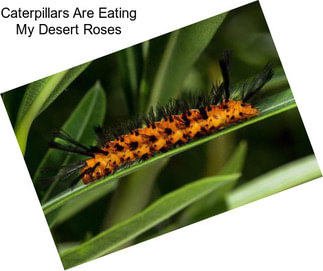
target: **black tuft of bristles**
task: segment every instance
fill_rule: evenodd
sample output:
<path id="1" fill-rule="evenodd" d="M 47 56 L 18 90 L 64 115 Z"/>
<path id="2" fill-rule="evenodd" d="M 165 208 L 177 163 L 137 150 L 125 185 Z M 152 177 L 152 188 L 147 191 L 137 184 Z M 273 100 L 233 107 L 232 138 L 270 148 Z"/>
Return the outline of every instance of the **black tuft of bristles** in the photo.
<path id="1" fill-rule="evenodd" d="M 115 139 L 117 139 L 121 136 L 128 133 L 131 133 L 141 125 L 142 121 L 140 116 L 139 116 L 135 119 L 128 120 L 124 122 L 123 122 L 115 128 L 113 128 L 114 132 L 113 133 Z"/>
<path id="2" fill-rule="evenodd" d="M 59 143 L 53 140 L 54 141 L 49 142 L 48 145 L 49 148 L 57 149 L 62 151 L 71 152 L 69 153 L 74 153 L 86 156 L 93 156 L 94 154 L 92 150 L 90 148 L 84 149 L 78 146 L 72 145 L 65 145 L 61 143 Z"/>
<path id="3" fill-rule="evenodd" d="M 80 154 L 86 156 L 94 156 L 94 153 L 99 153 L 97 152 L 106 153 L 99 148 L 95 146 L 92 146 L 88 147 L 80 143 L 75 140 L 68 134 L 65 131 L 61 130 L 60 131 L 56 131 L 53 133 L 54 139 L 50 142 L 48 144 L 49 148 L 57 149 L 60 150 L 73 153 Z M 55 141 L 56 137 L 64 141 L 61 143 Z"/>
<path id="4" fill-rule="evenodd" d="M 108 142 L 111 141 L 118 139 L 124 134 L 133 133 L 134 131 L 142 126 L 145 117 L 139 115 L 134 118 L 125 122 L 121 122 L 121 123 L 117 125 L 113 125 L 109 127 L 104 129 L 101 127 L 96 127 L 95 132 L 99 140 L 100 145 L 103 146 Z"/>
<path id="5" fill-rule="evenodd" d="M 153 126 L 153 129 L 156 121 L 156 116 L 154 110 L 154 109 L 152 106 L 146 116 L 143 116 L 143 119 L 147 127 Z M 139 125 L 137 128 L 140 127 Z"/>
<path id="6" fill-rule="evenodd" d="M 85 160 L 80 162 L 74 163 L 61 166 L 57 168 L 46 168 L 42 169 L 42 172 L 48 172 L 55 171 L 60 169 L 64 169 L 65 170 L 61 170 L 58 174 L 53 175 L 55 176 L 47 177 L 42 177 L 40 180 L 41 185 L 45 187 L 46 186 L 48 185 L 56 179 L 59 178 L 65 179 L 69 177 L 74 174 L 77 174 L 78 181 L 80 178 L 79 172 L 86 164 Z"/>
<path id="7" fill-rule="evenodd" d="M 141 116 L 139 115 L 134 118 L 125 122 L 124 125 L 124 127 L 121 126 L 120 132 L 119 136 L 125 133 L 125 131 L 129 131 L 130 133 L 134 130 L 140 128 L 142 126 L 143 120 Z"/>
<path id="8" fill-rule="evenodd" d="M 169 117 L 172 115 L 177 115 L 179 113 L 180 107 L 180 100 L 178 99 L 171 98 L 165 106 Z"/>
<path id="9" fill-rule="evenodd" d="M 267 63 L 267 64 L 261 73 L 249 82 L 243 85 L 242 94 L 242 98 L 243 102 L 247 102 L 249 100 L 266 84 L 273 76 L 273 74 L 272 63 Z"/>
<path id="10" fill-rule="evenodd" d="M 196 95 L 192 94 L 192 92 L 185 92 L 187 93 L 183 93 L 180 98 L 183 109 L 183 112 L 193 108 L 196 108 Z"/>
<path id="11" fill-rule="evenodd" d="M 86 165 L 86 162 L 84 161 L 79 161 L 77 162 L 64 165 L 62 165 L 55 167 L 49 167 L 41 168 L 41 171 L 39 171 L 43 174 L 44 173 L 48 173 L 56 171 L 60 171 L 64 169 L 67 170 L 69 170 L 73 168 L 78 168 Z"/>
<path id="12" fill-rule="evenodd" d="M 221 85 L 213 85 L 211 91 L 210 90 L 210 95 L 211 101 L 210 101 L 212 105 L 216 105 L 222 102 L 223 97 L 224 93 L 224 88 L 223 84 L 219 84 Z"/>
<path id="13" fill-rule="evenodd" d="M 62 130 L 56 130 L 55 132 L 54 130 L 53 137 L 55 138 L 59 138 L 82 150 L 87 151 L 85 152 L 89 151 L 89 148 L 73 139 L 68 133 Z"/>
<path id="14" fill-rule="evenodd" d="M 198 101 L 197 99 L 198 104 L 196 106 L 197 109 L 199 109 L 207 107 L 209 104 L 210 106 L 211 94 L 209 93 L 204 93 L 198 96 Z"/>
<path id="15" fill-rule="evenodd" d="M 227 102 L 230 98 L 230 69 L 231 53 L 229 50 L 225 50 L 223 54 L 223 57 L 219 62 L 222 74 L 223 80 L 223 86 L 225 94 L 225 99 Z"/>
<path id="16" fill-rule="evenodd" d="M 187 112 L 190 108 L 190 106 L 187 100 L 186 99 L 182 99 L 180 104 L 181 106 L 181 111 L 183 112 Z"/>
<path id="17" fill-rule="evenodd" d="M 169 120 L 170 119 L 172 118 L 172 115 L 178 115 L 181 111 L 182 113 L 182 103 L 180 99 L 178 99 L 170 98 L 169 100 L 164 107 L 166 115 L 166 118 L 167 116 Z"/>
<path id="18" fill-rule="evenodd" d="M 167 119 L 167 112 L 165 107 L 161 105 L 157 105 L 156 110 L 157 114 L 156 119 L 160 120 L 163 119 Z"/>
<path id="19" fill-rule="evenodd" d="M 97 141 L 99 145 L 100 146 L 104 145 L 106 141 L 107 137 L 106 132 L 104 130 L 101 126 L 96 126 L 95 128 L 94 126 L 94 130 L 97 138 Z"/>

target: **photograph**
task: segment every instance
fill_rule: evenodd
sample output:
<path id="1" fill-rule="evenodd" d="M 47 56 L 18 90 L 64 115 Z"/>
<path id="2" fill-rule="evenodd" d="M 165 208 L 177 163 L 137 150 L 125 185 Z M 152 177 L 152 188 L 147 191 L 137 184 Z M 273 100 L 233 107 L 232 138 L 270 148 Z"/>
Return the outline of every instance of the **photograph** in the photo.
<path id="1" fill-rule="evenodd" d="M 1 95 L 59 255 L 65 269 L 73 267 L 266 197 L 315 179 L 321 176 L 320 170 L 259 2 L 254 2 L 176 30 L 6 92 Z"/>

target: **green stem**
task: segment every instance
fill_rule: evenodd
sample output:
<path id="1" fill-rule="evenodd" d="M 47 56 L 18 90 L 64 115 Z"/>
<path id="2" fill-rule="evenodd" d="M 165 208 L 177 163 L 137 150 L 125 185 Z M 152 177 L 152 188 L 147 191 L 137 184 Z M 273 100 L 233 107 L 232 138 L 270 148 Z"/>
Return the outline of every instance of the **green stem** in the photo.
<path id="1" fill-rule="evenodd" d="M 63 71 L 54 75 L 50 77 L 41 91 L 37 97 L 31 105 L 29 109 L 15 128 L 15 133 L 22 153 L 25 154 L 28 136 L 31 125 L 33 121 L 37 116 L 42 107 L 45 103 L 50 95 L 62 78 L 63 78 L 67 71 Z"/>

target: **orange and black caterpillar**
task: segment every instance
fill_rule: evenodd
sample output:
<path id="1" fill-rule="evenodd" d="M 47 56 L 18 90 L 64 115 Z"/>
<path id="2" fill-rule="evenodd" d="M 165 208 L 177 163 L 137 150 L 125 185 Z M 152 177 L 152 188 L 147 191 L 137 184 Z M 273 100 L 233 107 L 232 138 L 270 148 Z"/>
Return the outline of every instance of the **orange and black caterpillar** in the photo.
<path id="1" fill-rule="evenodd" d="M 138 117 L 134 120 L 111 130 L 104 131 L 100 126 L 95 129 L 99 142 L 98 146 L 87 147 L 74 140 L 64 132 L 55 133 L 54 137 L 62 139 L 69 144 L 64 144 L 52 141 L 50 147 L 91 157 L 74 165 L 59 175 L 65 176 L 74 173 L 79 173 L 74 182 L 82 179 L 83 183 L 87 184 L 113 173 L 121 167 L 140 159 L 145 160 L 157 153 L 167 151 L 177 146 L 185 144 L 190 141 L 216 132 L 234 123 L 240 122 L 258 115 L 260 111 L 249 101 L 273 76 L 271 64 L 267 64 L 261 73 L 248 83 L 243 86 L 238 98 L 233 100 L 229 77 L 229 64 L 230 56 L 227 50 L 219 63 L 223 79 L 222 83 L 212 87 L 210 92 L 195 97 L 191 95 L 186 98 L 178 99 L 172 99 L 164 106 L 157 106 L 154 111 L 153 107 L 146 116 Z"/>

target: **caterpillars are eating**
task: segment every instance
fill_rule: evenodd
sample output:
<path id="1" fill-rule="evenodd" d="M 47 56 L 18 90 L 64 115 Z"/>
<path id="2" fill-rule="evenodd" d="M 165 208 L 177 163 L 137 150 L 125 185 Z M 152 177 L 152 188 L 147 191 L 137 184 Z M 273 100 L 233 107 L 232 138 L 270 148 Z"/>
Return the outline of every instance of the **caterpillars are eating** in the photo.
<path id="1" fill-rule="evenodd" d="M 241 122 L 259 115 L 259 110 L 250 102 L 254 95 L 271 79 L 273 72 L 269 63 L 260 74 L 244 85 L 239 93 L 239 98 L 232 98 L 232 92 L 229 77 L 229 66 L 230 54 L 226 50 L 223 57 L 220 61 L 220 65 L 223 79 L 222 83 L 213 87 L 210 92 L 195 96 L 177 99 L 171 99 L 167 105 L 151 109 L 146 116 L 137 117 L 134 121 L 126 123 L 117 128 L 105 130 L 99 127 L 95 128 L 99 139 L 98 146 L 87 147 L 75 141 L 63 132 L 56 133 L 55 137 L 63 139 L 66 144 L 59 143 L 55 141 L 51 142 L 50 146 L 57 149 L 82 154 L 90 157 L 67 170 L 66 175 L 73 173 L 79 173 L 74 182 L 82 179 L 83 183 L 87 184 L 112 174 L 121 167 L 140 159 L 145 161 L 157 153 L 164 152 L 193 140 L 212 134 L 234 123 Z"/>

